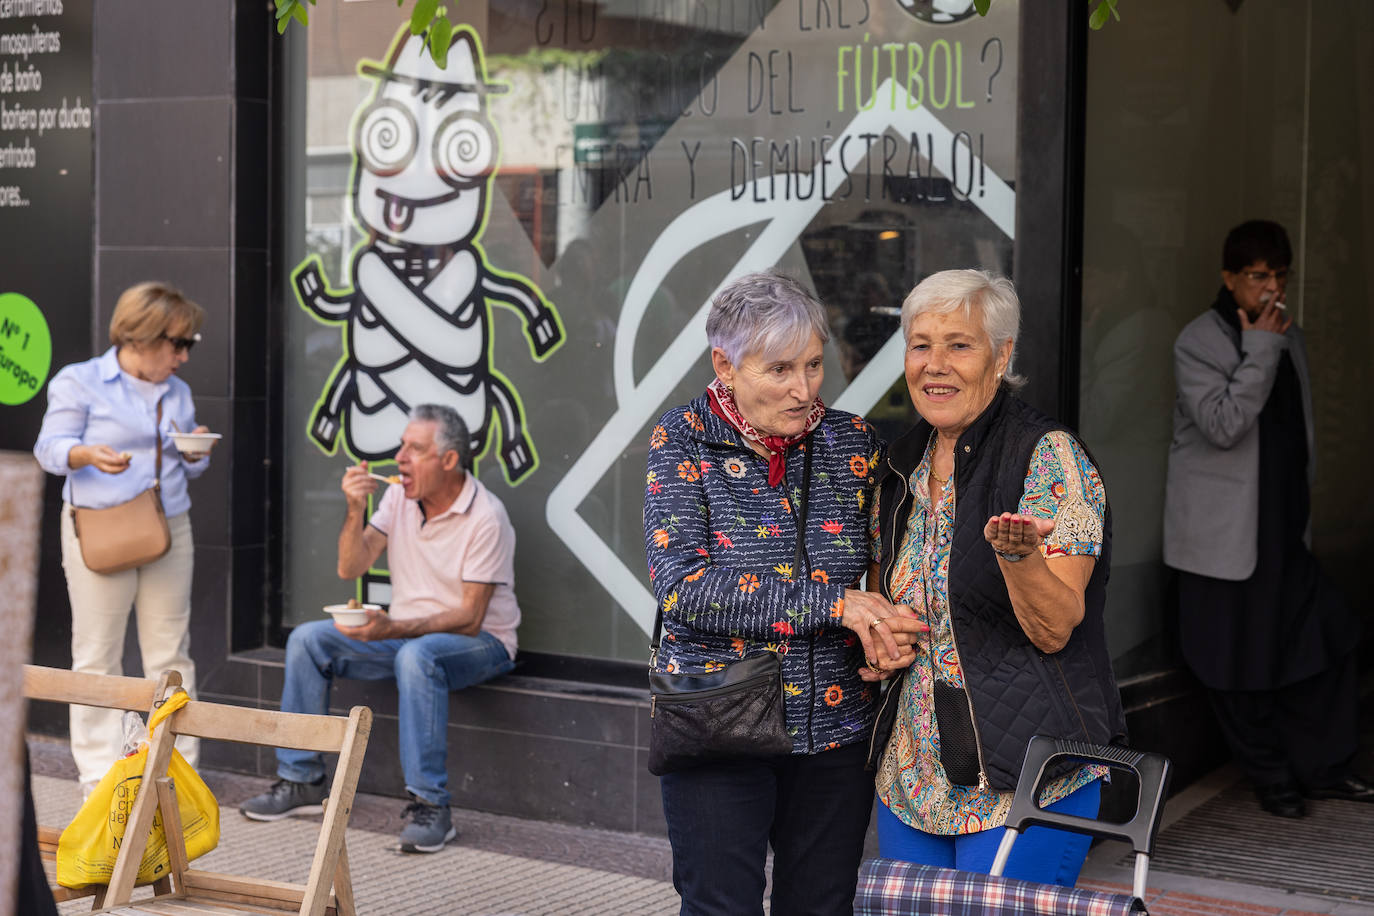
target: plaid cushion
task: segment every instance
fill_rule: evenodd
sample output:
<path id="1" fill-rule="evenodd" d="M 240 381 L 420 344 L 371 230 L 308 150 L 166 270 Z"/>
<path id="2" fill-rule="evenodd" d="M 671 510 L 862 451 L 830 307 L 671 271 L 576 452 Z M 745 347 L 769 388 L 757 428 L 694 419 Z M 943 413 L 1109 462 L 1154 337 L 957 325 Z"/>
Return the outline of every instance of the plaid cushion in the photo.
<path id="1" fill-rule="evenodd" d="M 1107 893 L 1048 885 L 886 859 L 868 859 L 861 866 L 854 908 L 854 916 L 1125 916 L 1147 913 L 1144 902 L 1131 895 Z"/>

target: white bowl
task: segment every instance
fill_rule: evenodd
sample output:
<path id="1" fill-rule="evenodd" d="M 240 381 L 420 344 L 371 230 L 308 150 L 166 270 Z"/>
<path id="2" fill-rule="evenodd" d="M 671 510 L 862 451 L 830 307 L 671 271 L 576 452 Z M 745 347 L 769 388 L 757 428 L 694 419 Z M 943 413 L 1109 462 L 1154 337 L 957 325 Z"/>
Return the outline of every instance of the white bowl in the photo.
<path id="1" fill-rule="evenodd" d="M 346 626 L 360 626 L 367 622 L 367 610 L 381 610 L 380 605 L 370 604 L 365 604 L 357 608 L 351 608 L 346 604 L 336 604 L 323 607 L 324 611 L 332 615 L 336 623 Z"/>
<path id="2" fill-rule="evenodd" d="M 201 455 L 209 453 L 212 449 L 216 441 L 222 438 L 222 434 L 214 433 L 194 433 L 172 432 L 171 436 L 177 448 L 181 453 L 189 455 Z"/>

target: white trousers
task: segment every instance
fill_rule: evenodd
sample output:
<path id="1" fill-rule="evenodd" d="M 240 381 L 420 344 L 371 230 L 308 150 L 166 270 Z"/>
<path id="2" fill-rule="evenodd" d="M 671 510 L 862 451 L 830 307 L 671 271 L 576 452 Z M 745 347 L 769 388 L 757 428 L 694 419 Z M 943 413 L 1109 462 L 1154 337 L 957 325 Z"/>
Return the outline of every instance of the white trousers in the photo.
<path id="1" fill-rule="evenodd" d="M 61 518 L 62 556 L 72 613 L 72 671 L 122 675 L 123 650 L 130 609 L 135 609 L 144 677 L 157 678 L 165 669 L 180 671 L 184 688 L 195 698 L 195 667 L 189 653 L 190 601 L 194 552 L 189 512 L 167 518 L 172 543 L 167 555 L 141 567 L 110 575 L 94 573 L 84 564 L 69 509 L 64 503 Z M 81 784 L 101 779 L 121 753 L 121 711 L 72 704 L 70 711 L 71 748 Z M 198 738 L 180 737 L 175 746 L 194 768 L 198 763 Z"/>

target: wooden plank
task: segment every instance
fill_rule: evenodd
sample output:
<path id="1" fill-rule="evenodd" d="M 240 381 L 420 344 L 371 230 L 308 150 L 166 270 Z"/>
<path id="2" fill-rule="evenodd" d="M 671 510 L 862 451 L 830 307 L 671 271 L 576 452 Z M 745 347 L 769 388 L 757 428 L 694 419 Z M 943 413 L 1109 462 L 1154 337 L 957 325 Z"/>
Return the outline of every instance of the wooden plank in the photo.
<path id="1" fill-rule="evenodd" d="M 31 700 L 65 703 L 146 712 L 155 700 L 157 685 L 152 679 L 86 673 L 26 664 L 23 672 L 24 696 Z M 177 672 L 175 684 L 181 684 L 180 675 Z"/>
<path id="2" fill-rule="evenodd" d="M 267 911 L 243 908 L 232 904 L 222 904 L 206 901 L 171 898 L 159 898 L 151 900 L 142 900 L 122 907 L 116 910 L 103 911 L 109 914 L 126 914 L 140 916 L 241 916 L 245 914 L 270 912 L 275 913 L 282 911 Z"/>
<path id="3" fill-rule="evenodd" d="M 340 751 L 349 729 L 348 719 L 337 716 L 321 716 L 252 709 L 230 705 L 193 700 L 173 715 L 176 733 L 218 740 L 332 753 Z"/>
<path id="4" fill-rule="evenodd" d="M 51 851 L 54 855 L 62 832 L 62 828 L 42 825 L 38 825 L 37 830 L 38 843 L 41 851 L 45 853 Z"/>
<path id="5" fill-rule="evenodd" d="M 208 894 L 220 899 L 250 902 L 262 901 L 279 905 L 284 902 L 298 907 L 303 899 L 304 887 L 299 884 L 192 869 L 183 873 L 187 896 L 194 899 L 201 899 Z"/>
<path id="6" fill-rule="evenodd" d="M 99 911 L 102 916 L 242 916 L 246 914 L 272 914 L 276 916 L 290 911 L 274 907 L 264 908 L 231 902 L 169 896 L 150 899 L 144 899 L 117 907 Z"/>

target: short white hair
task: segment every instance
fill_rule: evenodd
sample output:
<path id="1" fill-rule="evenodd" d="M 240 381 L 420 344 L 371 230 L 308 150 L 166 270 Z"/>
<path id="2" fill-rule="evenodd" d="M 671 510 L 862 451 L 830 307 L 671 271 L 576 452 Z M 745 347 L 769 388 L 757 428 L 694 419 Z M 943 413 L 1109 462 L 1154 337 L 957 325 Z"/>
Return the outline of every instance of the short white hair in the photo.
<path id="1" fill-rule="evenodd" d="M 757 353 L 767 359 L 790 357 L 801 351 L 813 333 L 824 343 L 831 338 L 824 309 L 812 294 L 796 280 L 778 272 L 760 272 L 739 277 L 720 290 L 713 300 L 706 322 L 706 330 L 710 347 L 721 349 L 730 363 L 736 367 L 745 356 Z"/>
<path id="2" fill-rule="evenodd" d="M 938 272 L 921 281 L 907 296 L 902 305 L 901 322 L 904 338 L 909 339 L 910 329 L 917 317 L 924 314 L 948 314 L 960 309 L 969 321 L 976 316 L 995 353 L 1009 340 L 1012 345 L 1012 351 L 1001 382 L 1013 391 L 1023 387 L 1027 380 L 1012 370 L 1018 336 L 1021 307 L 1014 286 L 1008 278 L 987 271 L 974 269 L 952 269 Z"/>

